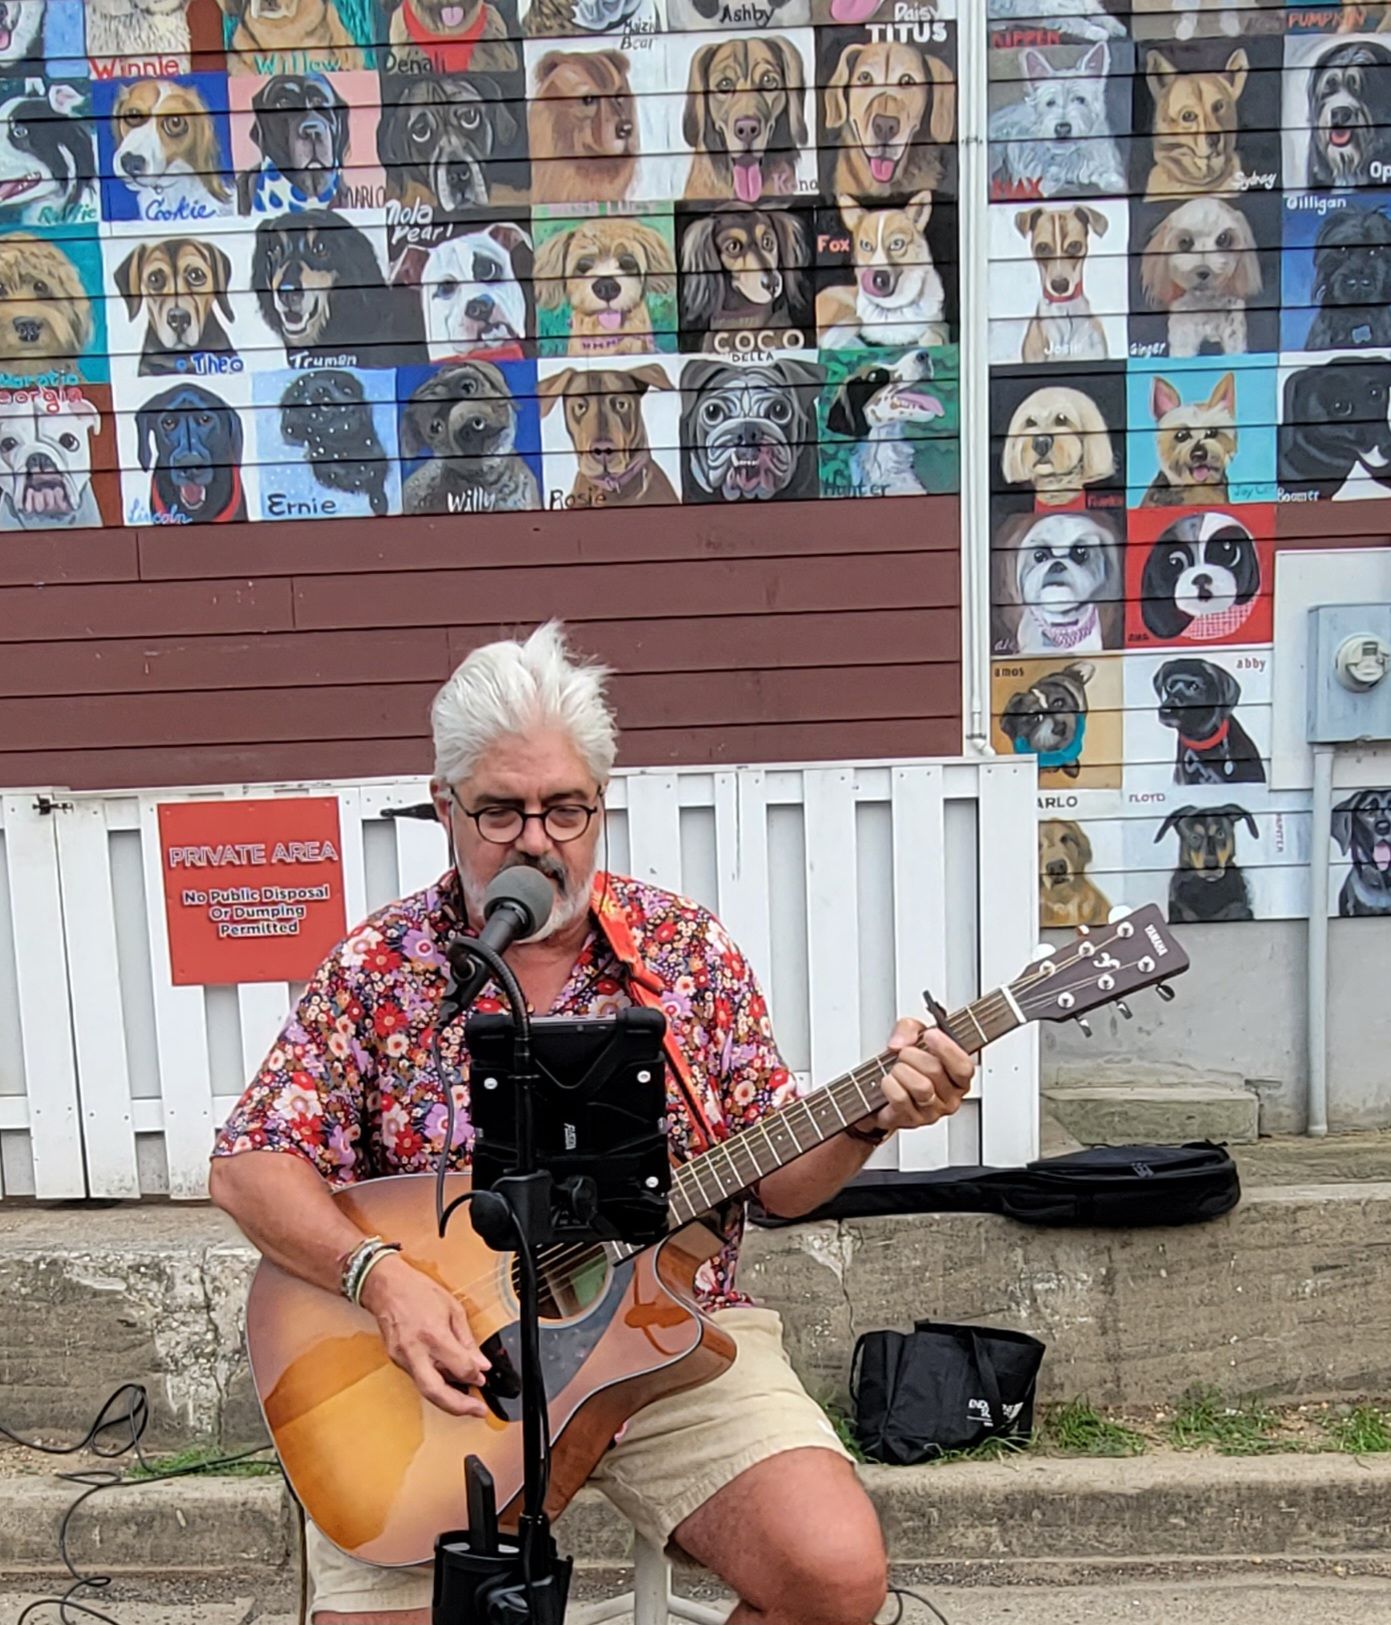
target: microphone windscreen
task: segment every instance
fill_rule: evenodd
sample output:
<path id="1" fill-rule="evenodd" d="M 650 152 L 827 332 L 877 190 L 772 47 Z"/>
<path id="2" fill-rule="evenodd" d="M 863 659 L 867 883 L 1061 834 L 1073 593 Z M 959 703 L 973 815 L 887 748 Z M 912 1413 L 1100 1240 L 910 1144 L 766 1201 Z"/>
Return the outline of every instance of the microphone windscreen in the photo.
<path id="1" fill-rule="evenodd" d="M 552 883 L 537 869 L 521 864 L 515 864 L 498 873 L 486 889 L 484 900 L 484 914 L 485 920 L 502 902 L 510 902 L 526 912 L 532 922 L 522 934 L 525 938 L 533 936 L 543 928 L 554 906 L 555 893 Z"/>

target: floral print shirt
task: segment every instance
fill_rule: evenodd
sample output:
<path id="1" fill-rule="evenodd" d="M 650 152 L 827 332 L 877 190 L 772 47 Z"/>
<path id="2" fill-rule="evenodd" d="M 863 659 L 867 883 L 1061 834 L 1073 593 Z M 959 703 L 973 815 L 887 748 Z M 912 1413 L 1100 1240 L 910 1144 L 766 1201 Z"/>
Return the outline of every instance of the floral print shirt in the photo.
<path id="1" fill-rule="evenodd" d="M 452 869 L 434 886 L 386 906 L 361 924 L 321 965 L 267 1057 L 217 1136 L 214 1156 L 263 1148 L 305 1157 L 335 1189 L 375 1176 L 434 1171 L 446 1133 L 446 1101 L 432 1053 L 433 1028 L 447 978 L 444 946 L 460 920 L 457 879 Z M 598 883 L 625 914 L 641 961 L 662 982 L 662 1007 L 689 1068 L 711 1131 L 721 1140 L 793 1098 L 797 1089 L 776 1048 L 765 1001 L 755 975 L 715 917 L 700 905 L 631 878 L 602 875 Z M 626 990 L 624 969 L 591 917 L 591 931 L 550 1014 L 602 1017 L 633 1003 Z M 750 1302 L 734 1285 L 745 1204 L 738 1200 L 719 1215 L 724 1247 L 697 1273 L 697 1297 L 704 1308 L 715 1309 Z M 460 1018 L 440 1033 L 440 1055 L 454 1079 L 456 1122 L 449 1167 L 468 1168 L 472 1141 L 464 1021 Z M 690 1159 L 699 1144 L 669 1065 L 670 1154 L 677 1165 Z M 506 1008 L 491 982 L 473 1007 L 480 1011 Z"/>

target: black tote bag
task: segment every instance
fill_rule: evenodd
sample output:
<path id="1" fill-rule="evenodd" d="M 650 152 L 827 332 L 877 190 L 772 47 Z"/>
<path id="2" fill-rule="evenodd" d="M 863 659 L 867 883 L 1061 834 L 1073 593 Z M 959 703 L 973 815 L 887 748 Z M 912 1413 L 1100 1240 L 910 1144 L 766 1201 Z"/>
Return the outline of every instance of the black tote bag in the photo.
<path id="1" fill-rule="evenodd" d="M 1036 1382 L 1046 1345 L 1026 1333 L 975 1326 L 934 1323 L 923 1319 L 909 1333 L 887 1330 L 864 1333 L 857 1341 L 852 1361 L 851 1384 L 856 1442 L 869 1459 L 892 1465 L 916 1465 L 945 1453 L 973 1448 L 992 1438 L 1028 1439 L 1032 1432 Z"/>

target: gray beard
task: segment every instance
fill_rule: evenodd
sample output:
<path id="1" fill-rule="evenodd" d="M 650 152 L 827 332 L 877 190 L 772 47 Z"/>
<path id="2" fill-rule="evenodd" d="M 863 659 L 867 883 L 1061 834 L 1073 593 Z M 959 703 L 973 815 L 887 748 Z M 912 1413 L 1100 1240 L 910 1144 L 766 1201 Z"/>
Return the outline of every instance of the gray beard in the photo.
<path id="1" fill-rule="evenodd" d="M 503 869 L 521 865 L 538 869 L 556 888 L 556 900 L 543 928 L 532 936 L 517 940 L 529 944 L 540 944 L 573 925 L 588 912 L 593 883 L 598 867 L 597 848 L 588 873 L 582 880 L 571 885 L 567 872 L 557 859 L 548 856 L 534 862 L 526 859 L 515 859 Z M 478 886 L 471 876 L 461 870 L 460 882 L 470 921 L 483 921 L 486 886 Z"/>

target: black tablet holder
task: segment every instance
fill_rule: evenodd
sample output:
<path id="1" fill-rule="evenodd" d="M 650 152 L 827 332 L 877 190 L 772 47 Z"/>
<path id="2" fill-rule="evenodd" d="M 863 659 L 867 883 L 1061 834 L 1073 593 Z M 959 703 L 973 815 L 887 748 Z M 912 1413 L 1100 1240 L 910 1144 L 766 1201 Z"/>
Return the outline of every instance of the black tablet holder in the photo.
<path id="1" fill-rule="evenodd" d="M 525 1477 L 516 1537 L 500 1532 L 493 1479 L 476 1455 L 465 1460 L 468 1528 L 440 1533 L 436 1542 L 431 1625 L 562 1625 L 573 1560 L 559 1556 L 546 1513 L 550 1444 L 541 1342 L 541 1254 L 558 1243 L 655 1242 L 666 1232 L 671 1173 L 666 1140 L 665 1015 L 646 1008 L 621 1009 L 613 1019 L 531 1018 L 519 986 L 500 954 L 471 938 L 461 938 L 451 951 L 452 978 L 438 1017 L 437 1032 L 472 1003 L 459 990 L 482 990 L 477 967 L 483 965 L 507 997 L 510 1013 L 476 1014 L 467 1020 L 471 1116 L 475 1132 L 469 1209 L 475 1232 L 496 1252 L 516 1252 L 519 1314 L 517 1323 Z M 456 1201 L 440 1213 L 440 1234 L 458 1205 Z"/>

